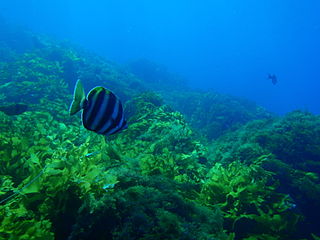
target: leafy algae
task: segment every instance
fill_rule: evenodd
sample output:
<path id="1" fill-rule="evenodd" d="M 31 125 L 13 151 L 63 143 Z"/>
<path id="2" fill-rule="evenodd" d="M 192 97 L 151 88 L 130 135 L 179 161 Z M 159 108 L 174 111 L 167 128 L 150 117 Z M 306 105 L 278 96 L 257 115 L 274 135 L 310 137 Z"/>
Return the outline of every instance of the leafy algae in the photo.
<path id="1" fill-rule="evenodd" d="M 3 103 L 9 103 L 18 98 L 30 106 L 30 111 L 17 116 L 9 117 L 0 112 L 0 183 L 0 239 L 209 239 L 316 239 L 320 233 L 317 228 L 320 190 L 319 186 L 320 132 L 319 116 L 299 111 L 291 113 L 283 118 L 277 118 L 251 103 L 216 93 L 200 93 L 183 87 L 184 91 L 170 91 L 167 84 L 171 77 L 176 81 L 181 81 L 165 72 L 149 75 L 155 79 L 143 79 L 114 64 L 65 42 L 59 42 L 21 30 L 20 41 L 37 38 L 36 43 L 18 49 L 10 40 L 11 32 L 6 25 L 7 38 L 1 42 L 0 77 L 0 97 Z M 105 139 L 87 131 L 80 125 L 78 117 L 69 117 L 67 112 L 74 83 L 80 77 L 87 89 L 99 84 L 111 88 L 126 102 L 125 108 L 129 118 L 129 128 L 121 134 Z M 165 75 L 165 89 L 161 89 L 161 79 Z"/>

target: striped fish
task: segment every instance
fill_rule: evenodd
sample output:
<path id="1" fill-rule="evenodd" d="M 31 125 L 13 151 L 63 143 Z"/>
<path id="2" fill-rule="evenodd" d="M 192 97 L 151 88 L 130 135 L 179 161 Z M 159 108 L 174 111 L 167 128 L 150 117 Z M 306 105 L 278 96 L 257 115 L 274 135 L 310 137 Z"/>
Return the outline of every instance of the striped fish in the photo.
<path id="1" fill-rule="evenodd" d="M 74 92 L 73 100 L 70 107 L 69 112 L 70 115 L 73 115 L 82 110 L 82 121 L 85 128 L 94 132 L 108 136 L 116 133 L 122 130 L 127 128 L 127 124 L 124 115 L 122 104 L 117 96 L 109 90 L 100 86 L 93 88 L 88 94 L 86 99 L 84 89 L 80 81 L 78 80 L 75 87 Z"/>

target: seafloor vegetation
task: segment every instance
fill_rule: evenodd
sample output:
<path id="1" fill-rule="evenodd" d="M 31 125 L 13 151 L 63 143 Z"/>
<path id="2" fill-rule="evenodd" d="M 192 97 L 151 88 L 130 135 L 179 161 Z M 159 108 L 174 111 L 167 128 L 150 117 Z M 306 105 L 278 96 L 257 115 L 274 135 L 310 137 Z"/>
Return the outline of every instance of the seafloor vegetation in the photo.
<path id="1" fill-rule="evenodd" d="M 248 101 L 212 92 L 207 93 L 190 90 L 181 78 L 169 73 L 163 68 L 144 60 L 121 67 L 64 42 L 55 41 L 0 22 L 0 94 L 1 106 L 18 101 L 29 105 L 29 111 L 15 116 L 8 116 L 0 111 L 0 239 L 20 240 L 27 239 L 165 239 L 198 240 L 225 239 L 267 240 L 286 239 L 319 239 L 320 187 L 320 117 L 306 112 L 296 111 L 279 118 Z M 84 129 L 81 125 L 79 116 L 69 117 L 68 112 L 74 84 L 79 77 L 87 89 L 97 85 L 102 85 L 114 90 L 124 103 L 129 122 L 129 128 L 123 132 L 107 138 Z"/>

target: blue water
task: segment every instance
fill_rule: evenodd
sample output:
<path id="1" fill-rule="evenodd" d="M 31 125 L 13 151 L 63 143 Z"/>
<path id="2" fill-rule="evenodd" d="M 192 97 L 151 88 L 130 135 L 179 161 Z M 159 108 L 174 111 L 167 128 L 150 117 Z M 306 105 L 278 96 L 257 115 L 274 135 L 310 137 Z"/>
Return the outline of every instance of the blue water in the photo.
<path id="1" fill-rule="evenodd" d="M 170 71 L 176 72 L 187 79 L 192 87 L 206 89 L 213 89 L 220 92 L 248 98 L 272 111 L 281 114 L 297 109 L 309 110 L 316 114 L 320 113 L 320 29 L 320 1 L 316 0 L 269 0 L 261 1 L 247 0 L 239 1 L 205 0 L 201 1 L 173 0 L 152 1 L 148 0 L 93 0 L 89 1 L 79 0 L 12 0 L 0 2 L 0 15 L 11 22 L 28 27 L 36 32 L 49 34 L 60 39 L 67 39 L 120 64 L 141 58 L 145 58 L 166 65 Z M 279 82 L 275 86 L 266 78 L 269 72 L 277 75 Z"/>

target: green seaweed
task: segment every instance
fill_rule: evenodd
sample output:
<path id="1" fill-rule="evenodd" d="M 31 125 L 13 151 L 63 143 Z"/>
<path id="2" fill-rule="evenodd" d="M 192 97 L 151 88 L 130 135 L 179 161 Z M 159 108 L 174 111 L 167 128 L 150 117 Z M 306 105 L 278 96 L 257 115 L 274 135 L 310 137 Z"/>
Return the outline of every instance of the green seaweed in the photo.
<path id="1" fill-rule="evenodd" d="M 262 156 L 250 165 L 245 165 L 239 162 L 234 162 L 224 166 L 217 162 L 209 172 L 207 181 L 203 184 L 201 192 L 199 196 L 200 201 L 209 206 L 220 206 L 224 214 L 227 229 L 232 232 L 233 231 L 240 235 L 250 236 L 248 234 L 268 234 L 274 236 L 285 236 L 287 229 L 293 229 L 299 218 L 299 216 L 290 211 L 291 205 L 287 203 L 287 195 L 276 192 L 277 188 L 277 182 L 273 180 L 273 173 L 262 168 L 261 164 L 268 160 L 268 156 Z M 246 229 L 246 233 L 242 232 L 243 224 L 251 225 L 253 229 Z"/>
<path id="2" fill-rule="evenodd" d="M 0 111 L 0 239 L 218 239 L 317 239 L 318 231 L 319 194 L 320 118 L 307 112 L 296 111 L 278 119 L 251 102 L 212 92 L 205 93 L 189 90 L 180 78 L 153 64 L 147 62 L 151 75 L 142 77 L 136 70 L 135 75 L 124 68 L 73 46 L 69 43 L 54 41 L 44 36 L 36 36 L 24 30 L 19 36 L 23 39 L 35 39 L 35 43 L 18 48 L 10 39 L 0 41 L 0 69 L 0 99 L 4 105 L 21 98 L 29 107 L 29 111 L 17 116 L 8 117 Z M 69 117 L 68 110 L 74 83 L 79 77 L 88 89 L 99 84 L 114 90 L 124 102 L 129 125 L 125 131 L 107 138 L 84 129 L 78 116 Z M 171 89 L 172 81 L 176 83 L 179 91 Z M 135 67 L 145 67 L 143 62 L 139 62 Z M 5 29 L 9 36 L 16 32 Z"/>

